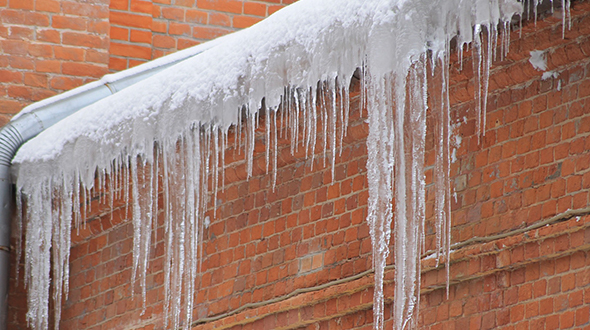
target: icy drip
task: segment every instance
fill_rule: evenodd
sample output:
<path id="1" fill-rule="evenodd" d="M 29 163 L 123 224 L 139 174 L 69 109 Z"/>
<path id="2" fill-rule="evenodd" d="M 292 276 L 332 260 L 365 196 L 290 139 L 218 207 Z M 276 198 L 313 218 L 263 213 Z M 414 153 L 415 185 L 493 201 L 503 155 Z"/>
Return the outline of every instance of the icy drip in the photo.
<path id="1" fill-rule="evenodd" d="M 367 163 L 367 177 L 369 184 L 369 193 L 367 221 L 369 225 L 373 251 L 373 267 L 375 271 L 375 284 L 373 300 L 374 329 L 383 329 L 384 316 L 383 281 L 387 257 L 389 253 L 389 242 L 391 233 L 393 185 L 394 147 L 395 130 L 393 124 L 393 111 L 392 104 L 393 100 L 391 96 L 393 80 L 392 78 L 375 80 L 368 74 L 365 79 L 363 91 L 364 97 L 368 111 L 369 133 L 367 139 L 368 154 Z"/>
<path id="2" fill-rule="evenodd" d="M 200 129 L 196 128 L 191 130 L 174 144 L 165 145 L 162 149 L 161 158 L 163 165 L 163 182 L 165 194 L 165 217 L 166 253 L 164 269 L 165 273 L 165 327 L 169 326 L 174 329 L 180 328 L 189 329 L 192 321 L 192 311 L 194 304 L 195 281 L 197 277 L 199 261 L 199 245 L 202 235 L 202 222 L 198 219 L 204 219 L 204 214 L 206 207 L 206 191 L 208 184 L 208 172 L 213 171 L 214 181 L 217 181 L 218 168 L 208 169 L 209 161 L 202 161 L 209 156 L 216 159 L 217 155 L 208 154 L 212 144 L 219 144 L 218 133 L 210 134 L 218 129 L 212 128 L 202 133 Z M 212 134 L 215 138 L 211 139 Z"/>
<path id="3" fill-rule="evenodd" d="M 67 293 L 70 226 L 72 209 L 76 226 L 84 225 L 94 195 L 113 206 L 112 198 L 124 198 L 134 226 L 133 278 L 145 298 L 152 232 L 160 209 L 165 231 L 165 309 L 167 326 L 189 328 L 191 321 L 205 211 L 212 206 L 214 211 L 223 170 L 225 145 L 230 126 L 238 124 L 238 142 L 245 147 L 247 177 L 253 176 L 257 129 L 264 129 L 267 171 L 273 171 L 273 187 L 276 181 L 279 126 L 286 126 L 292 140 L 291 153 L 303 148 L 312 166 L 316 156 L 334 168 L 338 142 L 343 140 L 349 116 L 348 84 L 356 69 L 362 67 L 362 102 L 367 111 L 369 124 L 367 173 L 369 184 L 368 224 L 371 232 L 375 273 L 374 315 L 376 330 L 384 327 L 383 277 L 390 247 L 391 225 L 395 218 L 395 271 L 394 324 L 399 329 L 415 325 L 420 293 L 420 254 L 423 245 L 424 207 L 424 147 L 427 80 L 427 54 L 431 54 L 433 68 L 440 59 L 442 75 L 440 100 L 433 113 L 439 117 L 435 188 L 437 221 L 440 234 L 437 251 L 447 263 L 450 243 L 448 77 L 449 41 L 455 36 L 461 51 L 466 44 L 473 44 L 477 75 L 476 100 L 480 130 L 484 128 L 486 97 L 496 23 L 508 23 L 514 13 L 521 13 L 521 5 L 512 0 L 482 1 L 441 0 L 437 1 L 368 0 L 343 2 L 339 0 L 301 0 L 276 15 L 196 57 L 80 111 L 23 146 L 14 161 L 19 164 L 18 191 L 28 202 L 22 209 L 26 219 L 26 272 L 30 309 L 26 316 L 34 329 L 47 329 L 51 251 L 54 257 L 55 305 L 60 305 L 61 293 Z M 159 190 L 164 194 L 164 205 L 157 204 Z M 59 322 L 59 308 L 56 308 L 56 326 Z M 212 203 L 208 205 L 208 194 L 212 194 Z"/>
<path id="4" fill-rule="evenodd" d="M 448 84 L 449 78 L 449 62 L 448 53 L 444 53 L 437 56 L 440 63 L 439 76 L 441 90 L 440 94 L 433 95 L 433 102 L 435 106 L 433 110 L 434 120 L 434 125 L 433 129 L 435 138 L 435 147 L 436 155 L 434 167 L 435 212 L 434 212 L 436 232 L 436 253 L 437 265 L 441 260 L 445 260 L 445 265 L 447 289 L 447 298 L 449 286 L 451 231 L 450 194 L 450 164 L 451 160 L 450 149 L 450 133 L 451 129 L 450 116 L 450 108 Z M 485 118 L 485 107 L 482 114 Z M 483 110 L 477 106 L 478 112 Z M 477 103 L 480 104 L 479 100 L 476 96 Z M 481 114 L 477 113 L 478 119 Z M 433 66 L 433 73 L 435 69 Z"/>

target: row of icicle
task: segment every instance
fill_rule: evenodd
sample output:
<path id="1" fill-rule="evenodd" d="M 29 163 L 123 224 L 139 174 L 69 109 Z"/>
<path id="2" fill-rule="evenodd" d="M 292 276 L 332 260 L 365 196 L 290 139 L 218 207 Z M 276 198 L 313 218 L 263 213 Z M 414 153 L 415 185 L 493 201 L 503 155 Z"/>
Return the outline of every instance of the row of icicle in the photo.
<path id="1" fill-rule="evenodd" d="M 224 186 L 225 151 L 230 133 L 209 124 L 191 126 L 181 137 L 153 142 L 153 153 L 123 154 L 112 162 L 110 169 L 98 171 L 96 187 L 83 187 L 76 172 L 73 186 L 64 181 L 45 181 L 39 190 L 17 199 L 18 214 L 25 214 L 26 233 L 25 250 L 25 279 L 29 291 L 27 320 L 34 329 L 44 329 L 49 327 L 49 289 L 52 284 L 55 327 L 59 327 L 63 296 L 68 294 L 71 222 L 78 229 L 85 226 L 90 206 L 96 197 L 112 211 L 116 200 L 123 200 L 131 215 L 134 229 L 132 285 L 138 282 L 145 309 L 151 243 L 159 212 L 163 212 L 165 235 L 165 327 L 190 329 L 193 319 L 194 299 L 201 260 L 205 213 L 216 204 L 218 188 Z M 390 247 L 391 228 L 394 221 L 395 289 L 393 305 L 394 327 L 400 329 L 416 326 L 420 294 L 420 257 L 424 251 L 425 192 L 424 153 L 428 104 L 432 104 L 436 157 L 434 167 L 435 212 L 437 259 L 445 262 L 448 283 L 451 241 L 450 228 L 450 147 L 451 129 L 449 91 L 450 48 L 444 52 L 419 56 L 406 75 L 392 73 L 383 77 L 372 75 L 368 66 L 361 68 L 361 109 L 367 109 L 369 130 L 367 172 L 369 195 L 367 220 L 373 245 L 373 264 L 375 272 L 374 309 L 374 329 L 382 329 L 384 322 L 383 278 Z M 332 77 L 309 88 L 285 87 L 280 108 L 265 109 L 264 134 L 267 172 L 272 174 L 273 190 L 277 180 L 279 139 L 290 137 L 292 154 L 304 147 L 307 158 L 317 157 L 316 147 L 322 148 L 324 165 L 330 166 L 333 173 L 339 148 L 346 133 L 349 117 L 349 82 Z M 471 45 L 475 78 L 476 123 L 482 135 L 485 131 L 485 117 L 490 69 L 499 42 L 501 56 L 506 55 L 509 45 L 510 23 L 504 22 L 500 37 L 495 25 L 475 26 L 475 40 Z M 261 112 L 243 107 L 235 132 L 236 144 L 244 148 L 248 178 L 253 175 L 254 150 Z M 436 82 L 441 89 L 440 95 L 427 95 L 428 86 Z M 51 215 L 51 221 L 42 221 L 43 216 L 31 216 L 31 211 Z M 160 190 L 164 197 L 164 205 L 157 205 Z M 53 281 L 46 276 L 51 268 Z M 569 0 L 564 5 L 569 16 Z M 459 55 L 464 51 L 460 44 Z"/>

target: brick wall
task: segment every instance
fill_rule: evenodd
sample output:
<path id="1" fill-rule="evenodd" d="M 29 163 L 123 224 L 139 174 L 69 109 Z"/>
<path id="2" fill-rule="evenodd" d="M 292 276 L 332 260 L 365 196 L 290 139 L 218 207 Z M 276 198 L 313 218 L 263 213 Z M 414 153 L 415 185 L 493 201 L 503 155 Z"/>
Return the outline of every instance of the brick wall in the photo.
<path id="1" fill-rule="evenodd" d="M 240 0 L 156 0 L 151 1 L 131 0 L 111 0 L 110 4 L 111 40 L 109 69 L 114 70 L 122 70 L 135 65 L 161 56 L 226 34 L 233 31 L 253 25 L 282 7 L 296 0 L 287 0 L 244 1 Z"/>
<path id="2" fill-rule="evenodd" d="M 100 77 L 108 72 L 108 51 L 109 47 L 108 0 L 100 0 L 83 2 L 75 1 L 33 0 L 1 0 L 0 5 L 0 123 L 2 127 L 11 116 L 21 110 L 25 105 L 73 88 Z"/>
<path id="3" fill-rule="evenodd" d="M 86 1 L 67 0 L 0 0 L 0 127 L 5 125 L 13 115 L 29 104 L 74 88 L 101 77 L 106 73 L 123 70 L 167 54 L 254 24 L 279 9 L 296 0 L 264 0 L 260 1 L 226 0 L 93 0 Z"/>
<path id="4" fill-rule="evenodd" d="M 473 102 L 473 75 L 468 54 L 461 71 L 455 58 L 451 71 L 452 120 L 462 138 L 452 170 L 452 178 L 457 197 L 453 207 L 452 242 L 466 242 L 452 253 L 449 298 L 445 296 L 445 270 L 430 259 L 423 260 L 420 326 L 424 329 L 590 329 L 590 222 L 588 194 L 590 187 L 590 3 L 586 1 L 572 4 L 573 27 L 561 38 L 561 20 L 557 13 L 534 22 L 525 22 L 522 31 L 513 32 L 509 57 L 496 61 L 491 74 L 486 136 L 478 145 Z M 265 174 L 265 155 L 256 153 L 254 176 L 246 181 L 244 156 L 236 153 L 232 135 L 226 155 L 225 187 L 218 197 L 218 210 L 205 234 L 203 264 L 197 285 L 194 329 L 372 329 L 372 299 L 371 246 L 365 221 L 367 200 L 366 163 L 366 113 L 359 108 L 358 88 L 354 88 L 351 97 L 353 103 L 350 129 L 344 141 L 342 156 L 337 157 L 334 179 L 329 168 L 323 167 L 323 154 L 318 153 L 312 170 L 302 151 L 292 157 L 287 138 L 281 139 L 277 189 L 272 191 L 271 177 Z M 116 202 L 114 211 L 94 201 L 93 216 L 79 233 L 73 232 L 70 295 L 64 302 L 62 329 L 161 329 L 163 325 L 163 219 L 156 230 L 158 240 L 152 245 L 146 312 L 142 315 L 141 298 L 130 295 L 132 227 L 122 201 Z M 19 287 L 11 278 L 10 328 L 23 329 L 26 306 L 21 279 Z M 548 69 L 558 74 L 546 80 L 528 63 L 531 50 L 548 50 Z M 428 185 L 427 248 L 432 248 L 432 190 Z M 387 268 L 385 291 L 389 298 L 393 294 L 393 268 Z M 433 136 L 428 135 L 427 164 L 433 165 Z M 386 303 L 387 328 L 391 328 L 391 298 Z M 256 149 L 263 151 L 263 135 L 260 131 Z"/>

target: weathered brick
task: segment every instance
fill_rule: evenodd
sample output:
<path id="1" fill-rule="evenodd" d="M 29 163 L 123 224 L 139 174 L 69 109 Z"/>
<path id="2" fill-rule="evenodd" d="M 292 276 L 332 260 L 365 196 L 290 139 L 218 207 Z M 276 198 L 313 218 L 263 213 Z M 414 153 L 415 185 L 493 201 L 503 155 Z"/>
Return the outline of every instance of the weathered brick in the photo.
<path id="1" fill-rule="evenodd" d="M 124 44 L 116 43 L 111 43 L 111 54 L 114 55 L 139 58 L 150 59 L 151 55 L 151 48 L 137 45 Z"/>
<path id="2" fill-rule="evenodd" d="M 76 76 L 100 78 L 107 73 L 106 67 L 93 64 L 89 64 L 72 62 L 62 62 L 62 72 L 67 75 Z"/>
<path id="3" fill-rule="evenodd" d="M 146 29 L 150 29 L 152 24 L 152 17 L 151 16 L 133 14 L 124 12 L 110 12 L 110 18 L 111 24 L 115 24 L 121 26 L 133 27 Z"/>
<path id="4" fill-rule="evenodd" d="M 218 11 L 225 12 L 240 14 L 242 13 L 243 2 L 235 0 L 197 0 L 197 7 L 199 8 Z"/>
<path id="5" fill-rule="evenodd" d="M 150 31 L 145 31 L 141 30 L 131 29 L 130 32 L 130 41 L 136 43 L 142 43 L 151 44 L 152 40 L 152 32 Z"/>
<path id="6" fill-rule="evenodd" d="M 233 16 L 232 26 L 236 28 L 246 28 L 262 20 L 258 18 L 247 16 Z"/>

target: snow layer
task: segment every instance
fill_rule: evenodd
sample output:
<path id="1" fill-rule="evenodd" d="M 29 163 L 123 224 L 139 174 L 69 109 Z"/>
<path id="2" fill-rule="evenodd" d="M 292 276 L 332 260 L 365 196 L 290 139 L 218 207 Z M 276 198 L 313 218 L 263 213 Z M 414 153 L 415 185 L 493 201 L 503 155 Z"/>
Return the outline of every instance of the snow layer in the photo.
<path id="1" fill-rule="evenodd" d="M 367 219 L 371 233 L 375 274 L 374 312 L 376 329 L 382 329 L 384 318 L 383 275 L 390 248 L 391 225 L 395 216 L 395 238 L 396 282 L 394 300 L 394 326 L 399 330 L 415 323 L 419 301 L 420 252 L 423 240 L 424 206 L 424 156 L 425 120 L 430 69 L 442 68 L 436 82 L 442 85 L 442 94 L 433 96 L 438 123 L 435 134 L 440 138 L 436 148 L 438 156 L 435 166 L 437 199 L 436 210 L 439 250 L 448 258 L 450 246 L 449 135 L 448 67 L 450 40 L 455 37 L 460 49 L 473 42 L 475 70 L 479 77 L 476 91 L 478 118 L 484 118 L 491 53 L 498 35 L 497 24 L 507 27 L 512 15 L 522 12 L 522 6 L 514 0 L 371 0 L 353 1 L 331 0 L 301 0 L 254 26 L 227 37 L 216 46 L 76 113 L 43 132 L 20 148 L 13 162 L 17 165 L 17 189 L 26 202 L 26 274 L 29 291 L 29 321 L 35 329 L 48 328 L 49 273 L 52 268 L 55 287 L 54 298 L 58 303 L 67 291 L 71 223 L 79 227 L 87 212 L 77 207 L 89 200 L 92 192 L 106 192 L 111 198 L 121 196 L 130 200 L 134 229 L 134 281 L 138 280 L 144 294 L 152 226 L 158 209 L 156 191 L 163 189 L 166 234 L 165 311 L 172 328 L 190 327 L 199 256 L 199 245 L 210 178 L 216 195 L 228 129 L 233 125 L 244 128 L 248 175 L 251 175 L 256 123 L 259 109 L 265 109 L 267 163 L 276 166 L 277 119 L 287 120 L 293 139 L 292 150 L 303 147 L 312 158 L 317 144 L 335 159 L 338 129 L 344 135 L 348 116 L 348 84 L 356 69 L 361 68 L 364 100 L 369 120 L 368 150 L 369 208 Z M 157 173 L 163 173 L 162 187 L 158 187 Z M 53 251 L 53 269 L 49 264 L 49 251 Z M 504 35 L 502 47 L 509 46 Z M 52 196 L 61 202 L 52 204 Z"/>

